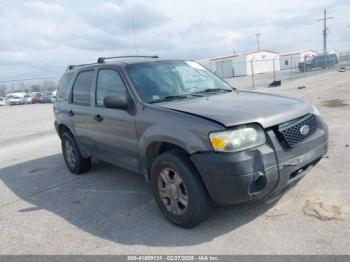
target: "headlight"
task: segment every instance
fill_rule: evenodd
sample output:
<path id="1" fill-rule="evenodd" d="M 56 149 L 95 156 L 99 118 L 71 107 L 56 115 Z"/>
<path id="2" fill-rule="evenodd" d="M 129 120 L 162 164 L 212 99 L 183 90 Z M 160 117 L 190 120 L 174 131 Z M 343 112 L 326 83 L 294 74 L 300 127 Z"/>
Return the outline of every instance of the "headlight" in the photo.
<path id="1" fill-rule="evenodd" d="M 259 125 L 255 124 L 249 124 L 247 125 L 242 125 L 230 130 L 215 132 L 210 133 L 209 137 L 212 145 L 215 151 L 224 152 L 233 152 L 240 151 L 252 148 L 263 144 L 266 142 L 266 138 L 265 134 L 263 130 Z"/>
<path id="2" fill-rule="evenodd" d="M 317 106 L 312 105 L 313 113 L 315 115 L 320 116 L 320 114 L 317 108 L 315 107 Z"/>

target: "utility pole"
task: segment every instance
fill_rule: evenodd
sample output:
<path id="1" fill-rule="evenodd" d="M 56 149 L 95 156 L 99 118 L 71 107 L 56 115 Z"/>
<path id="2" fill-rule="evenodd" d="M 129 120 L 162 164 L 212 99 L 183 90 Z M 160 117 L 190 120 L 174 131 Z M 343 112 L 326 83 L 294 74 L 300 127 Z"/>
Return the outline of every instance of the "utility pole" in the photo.
<path id="1" fill-rule="evenodd" d="M 256 35 L 257 41 L 258 53 L 260 50 L 260 35 L 262 34 L 258 33 Z"/>
<path id="2" fill-rule="evenodd" d="M 323 31 L 323 51 L 325 62 L 325 68 L 327 68 L 327 33 L 328 35 L 327 28 L 327 20 L 335 18 L 333 17 L 327 17 L 327 12 L 325 8 L 324 10 L 324 15 L 323 19 L 321 19 L 315 20 L 318 22 L 323 21 L 324 26 Z"/>

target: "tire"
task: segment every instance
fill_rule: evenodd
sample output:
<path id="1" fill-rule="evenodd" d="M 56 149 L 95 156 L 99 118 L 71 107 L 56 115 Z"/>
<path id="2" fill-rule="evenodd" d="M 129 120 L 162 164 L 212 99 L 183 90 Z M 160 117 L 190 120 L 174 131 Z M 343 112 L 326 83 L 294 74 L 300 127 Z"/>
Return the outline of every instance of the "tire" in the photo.
<path id="1" fill-rule="evenodd" d="M 82 156 L 73 136 L 69 133 L 68 132 L 64 132 L 61 137 L 61 144 L 63 156 L 65 161 L 66 165 L 71 172 L 78 175 L 78 174 L 82 174 L 90 170 L 91 166 L 91 158 L 85 158 Z M 70 157 L 74 157 L 74 162 L 71 158 L 70 160 Z"/>
<path id="2" fill-rule="evenodd" d="M 207 219 L 210 214 L 211 208 L 211 201 L 199 174 L 191 162 L 185 154 L 180 151 L 171 151 L 162 154 L 156 158 L 152 164 L 151 175 L 151 184 L 154 197 L 158 206 L 163 214 L 169 221 L 178 226 L 185 228 L 190 228 L 195 226 Z M 164 176 L 168 176 L 168 187 L 164 181 Z M 176 212 L 168 210 L 175 206 Z M 176 190 L 173 188 L 179 185 Z M 187 200 L 187 205 L 183 204 Z"/>

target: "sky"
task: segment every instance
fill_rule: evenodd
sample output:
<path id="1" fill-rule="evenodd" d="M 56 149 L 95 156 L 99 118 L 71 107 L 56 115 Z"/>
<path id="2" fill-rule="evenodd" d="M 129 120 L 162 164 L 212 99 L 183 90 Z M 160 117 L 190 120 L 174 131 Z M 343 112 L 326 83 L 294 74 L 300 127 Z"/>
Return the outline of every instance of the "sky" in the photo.
<path id="1" fill-rule="evenodd" d="M 260 33 L 261 48 L 278 52 L 289 52 L 305 50 L 322 51 L 322 23 L 315 20 L 323 17 L 323 9 L 327 8 L 328 15 L 335 18 L 328 21 L 329 33 L 328 48 L 334 50 L 350 50 L 350 0 L 319 0 L 315 1 L 299 0 L 237 0 L 175 0 L 74 0 L 22 0 L 10 1 L 0 0 L 0 80 L 47 76 L 59 76 L 65 69 L 67 65 L 94 62 L 100 56 L 107 56 L 143 54 L 149 55 L 158 54 L 162 58 L 200 59 L 242 52 L 256 51 L 257 46 L 255 33 Z"/>

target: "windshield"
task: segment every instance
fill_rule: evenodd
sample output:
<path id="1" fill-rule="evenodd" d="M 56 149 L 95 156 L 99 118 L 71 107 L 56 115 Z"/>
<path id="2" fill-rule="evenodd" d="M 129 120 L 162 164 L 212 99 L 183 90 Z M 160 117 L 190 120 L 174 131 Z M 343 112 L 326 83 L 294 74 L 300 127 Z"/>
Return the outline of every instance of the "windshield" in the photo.
<path id="1" fill-rule="evenodd" d="M 211 94 L 221 91 L 227 92 L 232 91 L 232 88 L 222 80 L 197 63 L 192 61 L 161 61 L 163 62 L 158 62 L 135 64 L 128 65 L 126 69 L 134 84 L 145 101 L 150 103 L 165 100 L 165 98 L 177 99 L 186 98 L 195 95 L 197 96 L 204 93 Z"/>

